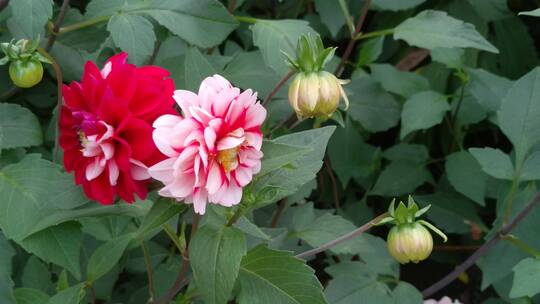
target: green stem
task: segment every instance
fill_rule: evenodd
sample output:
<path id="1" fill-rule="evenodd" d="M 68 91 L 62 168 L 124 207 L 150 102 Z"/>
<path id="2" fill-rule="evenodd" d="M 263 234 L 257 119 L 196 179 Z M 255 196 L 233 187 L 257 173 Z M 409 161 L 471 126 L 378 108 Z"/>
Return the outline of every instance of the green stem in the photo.
<path id="1" fill-rule="evenodd" d="M 348 25 L 351 37 L 353 37 L 355 34 L 355 26 L 353 21 L 353 17 L 351 15 L 345 2 L 345 0 L 338 0 L 340 7 Z"/>
<path id="2" fill-rule="evenodd" d="M 110 15 L 105 15 L 107 16 L 102 16 L 90 19 L 80 22 L 69 25 L 63 27 L 59 27 L 58 34 L 62 34 L 77 30 L 86 27 L 90 26 L 104 22 L 108 20 L 113 16 Z"/>
<path id="3" fill-rule="evenodd" d="M 540 253 L 539 251 L 520 240 L 516 237 L 512 235 L 503 235 L 502 234 L 501 239 L 508 241 L 522 251 L 536 258 L 540 258 Z"/>
<path id="4" fill-rule="evenodd" d="M 254 24 L 258 22 L 258 19 L 252 17 L 244 16 L 234 16 L 234 17 L 237 21 L 252 24 Z"/>
<path id="5" fill-rule="evenodd" d="M 518 174 L 513 179 L 510 191 L 505 201 L 505 209 L 503 221 L 503 224 L 506 224 L 511 215 L 512 211 L 513 204 L 514 198 L 518 188 L 519 182 Z"/>
<path id="6" fill-rule="evenodd" d="M 390 29 L 387 29 L 378 31 L 374 31 L 366 34 L 362 33 L 357 34 L 354 38 L 356 40 L 360 40 L 374 37 L 383 36 L 389 35 L 394 33 L 394 28 Z"/>
<path id="7" fill-rule="evenodd" d="M 147 271 L 148 283 L 148 287 L 150 299 L 150 303 L 154 302 L 155 296 L 153 280 L 153 273 L 152 266 L 149 249 L 145 242 L 143 242 L 145 241 L 141 242 L 141 246 L 143 253 Z"/>
<path id="8" fill-rule="evenodd" d="M 179 239 L 174 230 L 169 224 L 165 224 L 164 226 L 163 224 L 163 229 L 169 237 L 181 254 L 183 254 L 185 250 L 184 246 L 181 244 Z"/>
<path id="9" fill-rule="evenodd" d="M 244 212 L 244 208 L 240 205 L 236 211 L 233 215 L 229 220 L 226 225 L 227 226 L 232 226 L 242 215 L 243 217 Z"/>

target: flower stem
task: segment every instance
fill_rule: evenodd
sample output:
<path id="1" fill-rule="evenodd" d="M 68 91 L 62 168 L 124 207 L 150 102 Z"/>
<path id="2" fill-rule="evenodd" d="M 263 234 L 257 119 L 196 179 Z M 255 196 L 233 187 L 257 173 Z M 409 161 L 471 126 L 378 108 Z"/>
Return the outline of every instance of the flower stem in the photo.
<path id="1" fill-rule="evenodd" d="M 155 295 L 153 280 L 153 272 L 150 254 L 148 247 L 146 244 L 146 242 L 142 241 L 141 243 L 141 247 L 143 252 L 145 265 L 146 265 L 148 282 L 148 289 L 150 297 L 149 303 L 150 302 L 151 303 L 154 301 Z"/>
<path id="2" fill-rule="evenodd" d="M 59 13 L 55 22 L 53 26 L 45 48 L 45 50 L 49 51 L 51 50 L 53 45 L 56 40 L 60 27 L 64 19 L 68 9 L 69 8 L 70 0 L 64 0 Z"/>
<path id="3" fill-rule="evenodd" d="M 252 24 L 254 24 L 258 22 L 258 19 L 256 18 L 245 16 L 234 16 L 234 17 L 237 21 Z"/>
<path id="4" fill-rule="evenodd" d="M 278 83 L 275 87 L 268 95 L 264 100 L 262 103 L 262 105 L 266 107 L 266 106 L 275 95 L 281 88 L 295 73 L 294 71 L 289 71 Z"/>
<path id="5" fill-rule="evenodd" d="M 511 222 L 501 228 L 497 234 L 490 239 L 470 256 L 470 257 L 443 278 L 426 289 L 422 291 L 424 298 L 431 296 L 455 280 L 460 274 L 464 272 L 473 265 L 474 265 L 477 260 L 491 250 L 501 238 L 501 236 L 507 235 L 511 231 L 538 205 L 540 204 L 540 192 L 537 192 L 531 201 Z"/>
<path id="6" fill-rule="evenodd" d="M 86 27 L 90 26 L 104 22 L 108 20 L 113 16 L 110 15 L 105 15 L 107 16 L 102 16 L 90 19 L 80 22 L 69 25 L 63 27 L 59 27 L 58 34 L 62 34 L 77 30 Z"/>
<path id="7" fill-rule="evenodd" d="M 388 213 L 383 213 L 360 227 L 346 234 L 341 236 L 318 247 L 304 252 L 295 256 L 298 258 L 305 258 L 317 254 L 333 247 L 341 243 L 349 240 L 355 237 L 360 235 L 368 230 L 375 225 L 379 223 L 379 221 L 388 216 Z"/>
<path id="8" fill-rule="evenodd" d="M 361 40 L 374 37 L 385 36 L 394 33 L 394 29 L 392 28 L 393 29 L 388 29 L 366 33 L 367 34 L 361 33 L 357 34 L 354 38 L 356 40 Z"/>

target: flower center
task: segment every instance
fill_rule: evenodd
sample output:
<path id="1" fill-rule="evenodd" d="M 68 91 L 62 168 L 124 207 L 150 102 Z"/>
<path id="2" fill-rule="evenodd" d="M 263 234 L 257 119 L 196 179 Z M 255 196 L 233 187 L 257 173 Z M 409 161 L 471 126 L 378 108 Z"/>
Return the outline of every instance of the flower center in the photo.
<path id="1" fill-rule="evenodd" d="M 217 155 L 216 159 L 222 166 L 226 172 L 229 172 L 235 169 L 238 165 L 238 158 L 237 160 L 238 151 L 239 147 L 236 147 L 232 148 L 219 151 Z"/>

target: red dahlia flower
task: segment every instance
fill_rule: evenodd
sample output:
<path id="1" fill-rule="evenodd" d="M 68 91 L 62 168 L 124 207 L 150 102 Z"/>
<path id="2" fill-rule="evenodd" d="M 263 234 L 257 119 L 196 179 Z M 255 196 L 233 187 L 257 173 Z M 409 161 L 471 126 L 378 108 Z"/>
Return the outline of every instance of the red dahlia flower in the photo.
<path id="1" fill-rule="evenodd" d="M 139 67 L 126 63 L 127 53 L 121 53 L 110 58 L 101 71 L 92 61 L 86 63 L 81 83 L 73 81 L 69 86 L 64 85 L 63 90 L 64 104 L 61 109 L 60 118 L 60 144 L 64 152 L 64 166 L 68 172 L 75 171 L 75 182 L 82 185 L 85 193 L 88 197 L 103 204 L 112 204 L 116 195 L 128 202 L 134 202 L 134 192 L 143 200 L 147 194 L 147 184 L 150 177 L 146 168 L 163 159 L 163 155 L 157 149 L 152 139 L 152 122 L 159 116 L 172 112 L 174 85 L 167 70 L 154 66 Z"/>

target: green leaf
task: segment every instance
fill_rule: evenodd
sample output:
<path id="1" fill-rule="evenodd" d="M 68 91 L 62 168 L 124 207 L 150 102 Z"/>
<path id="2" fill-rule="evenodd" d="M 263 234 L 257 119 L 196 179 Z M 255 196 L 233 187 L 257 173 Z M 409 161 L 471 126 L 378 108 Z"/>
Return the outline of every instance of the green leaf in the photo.
<path id="1" fill-rule="evenodd" d="M 392 161 L 396 161 L 400 160 L 403 161 L 407 161 L 420 164 L 426 162 L 429 158 L 429 153 L 426 146 L 417 144 L 410 144 L 400 143 L 389 148 L 383 152 L 383 157 L 387 159 Z"/>
<path id="2" fill-rule="evenodd" d="M 219 72 L 198 49 L 194 47 L 192 47 L 187 50 L 186 54 L 185 63 L 185 67 L 184 74 L 185 72 L 186 89 L 197 92 L 202 81 L 206 78 L 212 76 Z"/>
<path id="3" fill-rule="evenodd" d="M 49 295 L 40 290 L 31 288 L 17 288 L 14 293 L 17 304 L 30 304 L 43 303 L 47 303 L 49 299 Z"/>
<path id="4" fill-rule="evenodd" d="M 526 258 L 519 262 L 517 265 L 513 267 L 514 277 L 512 288 L 510 292 L 510 297 L 514 298 L 526 296 L 527 297 L 532 297 L 540 292 L 540 286 L 537 281 L 540 280 L 540 260 L 535 258 Z"/>
<path id="5" fill-rule="evenodd" d="M 452 48 L 456 47 L 463 48 L 469 47 L 496 53 L 499 51 L 480 34 L 475 29 L 473 25 L 454 18 L 449 16 L 446 12 L 430 10 L 425 10 L 414 17 L 406 20 L 395 28 L 394 35 L 394 39 L 402 39 L 411 45 L 423 48 L 434 49 L 439 47 Z"/>
<path id="6" fill-rule="evenodd" d="M 380 150 L 366 143 L 365 143 L 362 137 L 357 131 L 349 119 L 346 119 L 346 126 L 342 128 L 338 128 L 332 137 L 328 146 L 328 152 L 333 170 L 335 171 L 344 188 L 345 188 L 351 179 L 359 177 L 367 177 L 373 172 L 376 166 L 376 161 Z"/>
<path id="7" fill-rule="evenodd" d="M 381 10 L 398 11 L 403 10 L 407 10 L 415 7 L 425 2 L 427 0 L 374 0 L 373 3 L 373 7 L 376 9 Z"/>
<path id="8" fill-rule="evenodd" d="M 45 291 L 49 291 L 53 289 L 53 285 L 51 279 L 51 275 L 49 270 L 47 266 L 35 256 L 30 256 L 24 267 L 21 279 L 21 285 L 27 288 L 32 288 Z"/>
<path id="9" fill-rule="evenodd" d="M 84 298 L 84 285 L 85 284 L 81 283 L 61 291 L 49 299 L 49 301 L 45 304 L 79 304 L 81 299 Z"/>
<path id="10" fill-rule="evenodd" d="M 356 229 L 356 227 L 352 223 L 340 216 L 325 213 L 318 217 L 313 216 L 310 221 L 300 221 L 294 220 L 295 226 L 294 236 L 298 237 L 306 242 L 312 247 L 316 247 L 335 239 Z M 360 236 L 340 244 L 331 248 L 330 251 L 336 254 L 360 254 L 367 251 L 373 250 L 362 236 Z M 299 216 L 306 216 L 305 212 L 313 213 L 313 204 L 307 205 L 308 211 L 305 207 L 297 210 L 294 219 L 295 219 Z"/>
<path id="11" fill-rule="evenodd" d="M 487 175 L 483 172 L 481 167 L 474 157 L 469 153 L 465 151 L 461 151 L 448 155 L 445 166 L 449 181 L 456 190 L 479 204 L 483 206 L 485 205 L 484 198 L 486 192 L 487 182 Z"/>
<path id="12" fill-rule="evenodd" d="M 400 281 L 397 285 L 392 292 L 395 304 L 416 304 L 423 303 L 423 297 L 421 293 L 412 285 L 406 282 Z"/>
<path id="13" fill-rule="evenodd" d="M 540 136 L 538 136 L 538 130 L 540 130 L 540 68 L 536 68 L 515 82 L 502 102 L 500 109 L 497 113 L 499 127 L 510 140 L 514 146 L 516 153 L 516 164 L 520 166 L 531 147 L 540 142 Z"/>
<path id="14" fill-rule="evenodd" d="M 503 179 L 512 180 L 514 173 L 514 167 L 511 160 L 509 156 L 502 151 L 498 149 L 488 148 L 470 148 L 469 151 L 476 159 L 480 164 L 483 171 L 492 176 L 496 178 Z"/>
<path id="15" fill-rule="evenodd" d="M 527 16 L 540 17 L 540 8 L 534 10 L 528 11 L 519 12 L 518 15 L 523 15 Z"/>
<path id="16" fill-rule="evenodd" d="M 315 0 L 315 7 L 320 16 L 322 22 L 328 29 L 333 37 L 337 37 L 338 34 L 341 28 L 346 24 L 346 20 L 343 13 L 342 9 L 340 7 L 339 1 Z"/>
<path id="17" fill-rule="evenodd" d="M 258 93 L 260 98 L 270 93 L 270 91 L 274 89 L 276 83 L 278 83 L 280 79 L 273 69 L 265 65 L 261 64 L 263 61 L 263 57 L 260 51 L 256 51 L 252 52 L 238 52 L 226 66 L 223 72 L 223 76 L 236 86 L 245 89 L 249 88 Z"/>
<path id="18" fill-rule="evenodd" d="M 20 38 L 35 39 L 39 36 L 44 37 L 46 22 L 52 17 L 53 9 L 53 0 L 26 0 L 24 1 L 10 1 L 9 5 L 11 9 L 12 15 L 8 22 L 8 25 L 15 22 L 25 36 L 15 37 Z"/>
<path id="19" fill-rule="evenodd" d="M 151 16 L 160 24 L 189 43 L 202 48 L 208 48 L 220 44 L 238 25 L 238 23 L 220 2 L 215 0 L 185 0 L 181 1 L 171 0 L 154 0 L 148 10 L 143 11 Z"/>
<path id="20" fill-rule="evenodd" d="M 288 252 L 271 250 L 261 245 L 249 251 L 247 255 L 242 259 L 239 276 L 240 286 L 241 290 L 237 299 L 240 304 L 273 304 L 277 303 L 284 304 L 323 304 L 327 303 L 322 291 L 322 287 L 314 273 L 314 271 L 301 260 L 293 256 Z"/>
<path id="21" fill-rule="evenodd" d="M 349 95 L 350 105 L 348 112 L 352 119 L 358 122 L 367 130 L 372 132 L 385 131 L 397 125 L 400 118 L 400 106 L 393 96 L 388 93 L 376 82 L 370 78 L 366 77 L 362 77 L 351 80 L 353 81 L 346 86 L 346 90 L 350 90 L 353 94 Z"/>
<path id="22" fill-rule="evenodd" d="M 513 83 L 508 79 L 491 73 L 482 69 L 466 69 L 467 72 L 470 76 L 470 80 L 467 89 L 476 99 L 481 104 L 485 110 L 493 112 L 499 110 L 502 100 L 509 90 Z"/>
<path id="23" fill-rule="evenodd" d="M 9 165 L 0 170 L 0 197 L 5 198 L 0 201 L 0 207 L 3 211 L 0 215 L 0 227 L 6 236 L 18 242 L 35 232 L 35 227 L 44 217 L 51 216 L 57 212 L 77 207 L 87 202 L 80 188 L 74 185 L 71 176 L 60 172 L 59 166 L 48 161 L 41 159 L 39 155 L 31 154 L 18 163 Z"/>
<path id="24" fill-rule="evenodd" d="M 419 92 L 429 90 L 429 83 L 426 78 L 416 73 L 400 71 L 390 64 L 370 64 L 373 79 L 380 83 L 385 90 L 402 96 L 407 98 Z"/>
<path id="25" fill-rule="evenodd" d="M 89 259 L 87 267 L 87 281 L 94 282 L 110 271 L 118 262 L 129 244 L 133 238 L 133 234 L 129 234 L 116 239 L 106 242 L 97 248 Z"/>
<path id="26" fill-rule="evenodd" d="M 152 207 L 143 220 L 137 232 L 137 238 L 143 238 L 150 233 L 155 230 L 159 228 L 173 217 L 184 211 L 188 207 L 184 204 L 181 204 L 171 199 L 165 198 L 161 198 L 154 203 Z"/>
<path id="27" fill-rule="evenodd" d="M 418 164 L 407 161 L 392 161 L 381 173 L 371 192 L 373 194 L 388 196 L 396 196 L 411 193 L 419 186 L 432 179 L 431 175 L 424 165 L 425 164 Z"/>
<path id="28" fill-rule="evenodd" d="M 123 14 L 115 14 L 109 21 L 107 27 L 115 44 L 122 50 L 128 53 L 130 61 L 138 65 L 143 64 L 151 55 L 153 51 L 156 38 L 153 28 L 153 26 L 146 18 L 137 15 Z"/>
<path id="29" fill-rule="evenodd" d="M 0 303 L 15 304 L 15 299 L 13 293 L 13 289 L 14 284 L 11 278 L 12 274 L 12 259 L 15 254 L 15 250 L 8 241 L 0 230 Z"/>
<path id="30" fill-rule="evenodd" d="M 430 53 L 432 60 L 438 62 L 445 64 L 448 68 L 457 69 L 462 68 L 465 64 L 465 50 L 460 48 L 435 48 Z"/>
<path id="31" fill-rule="evenodd" d="M 316 173 L 320 170 L 325 152 L 327 143 L 335 129 L 334 125 L 326 127 L 299 132 L 279 137 L 273 140 L 273 143 L 299 146 L 310 149 L 311 151 L 295 161 L 292 164 L 273 171 L 263 176 L 252 183 L 254 193 L 258 195 L 256 207 L 261 207 L 293 194 L 302 186 L 315 178 Z M 268 191 L 268 196 L 262 197 L 260 196 Z"/>
<path id="32" fill-rule="evenodd" d="M 357 66 L 364 66 L 373 62 L 377 60 L 382 53 L 384 41 L 385 37 L 377 37 L 368 40 L 364 43 L 363 43 L 359 52 L 359 57 L 358 61 Z M 330 2 L 329 0 L 324 2 Z"/>
<path id="33" fill-rule="evenodd" d="M 16 304 L 16 302 L 15 298 L 13 294 L 13 288 L 14 284 L 12 280 L 9 276 L 5 276 L 0 274 L 0 299 L 1 303 L 10 304 Z"/>
<path id="34" fill-rule="evenodd" d="M 257 176 L 261 176 L 290 164 L 297 160 L 301 158 L 312 151 L 311 147 L 298 146 L 294 145 L 284 144 L 277 143 L 273 141 L 264 141 L 263 144 L 262 150 L 264 154 L 264 158 L 262 159 L 262 163 L 261 170 Z"/>
<path id="35" fill-rule="evenodd" d="M 218 304 L 227 303 L 231 295 L 239 270 L 242 258 L 246 253 L 246 243 L 244 235 L 241 231 L 233 227 L 214 227 L 210 225 L 205 225 L 198 230 L 190 244 L 189 251 L 190 261 L 193 271 L 196 284 L 206 304 Z"/>
<path id="36" fill-rule="evenodd" d="M 0 150 L 3 149 L 40 145 L 42 142 L 42 131 L 37 117 L 28 109 L 15 104 L 0 103 Z"/>
<path id="37" fill-rule="evenodd" d="M 80 264 L 80 252 L 82 239 L 82 235 L 79 223 L 67 222 L 62 224 L 45 229 L 26 238 L 21 244 L 26 250 L 34 254 L 46 262 L 51 262 L 65 268 L 71 272 L 75 278 L 80 279 L 81 275 Z"/>
<path id="38" fill-rule="evenodd" d="M 526 158 L 526 159 L 520 172 L 520 180 L 525 181 L 539 180 L 540 178 L 540 151 L 536 151 L 532 153 Z"/>
<path id="39" fill-rule="evenodd" d="M 289 19 L 273 20 L 264 20 L 258 19 L 256 23 L 252 27 L 254 45 L 260 48 L 266 65 L 274 69 L 278 75 L 285 75 L 289 69 L 286 63 L 284 55 L 280 51 L 290 54 L 295 54 L 298 40 L 301 35 L 310 33 L 315 35 L 315 31 L 310 27 L 308 22 L 303 20 L 293 20 Z"/>
<path id="40" fill-rule="evenodd" d="M 428 129 L 433 126 L 438 124 L 442 121 L 445 114 L 450 108 L 445 96 L 433 91 L 427 91 L 418 93 L 412 96 L 405 102 L 401 116 L 401 124 L 402 124 L 400 136 L 402 140 L 405 136 L 414 131 Z"/>

